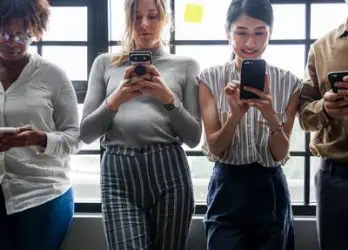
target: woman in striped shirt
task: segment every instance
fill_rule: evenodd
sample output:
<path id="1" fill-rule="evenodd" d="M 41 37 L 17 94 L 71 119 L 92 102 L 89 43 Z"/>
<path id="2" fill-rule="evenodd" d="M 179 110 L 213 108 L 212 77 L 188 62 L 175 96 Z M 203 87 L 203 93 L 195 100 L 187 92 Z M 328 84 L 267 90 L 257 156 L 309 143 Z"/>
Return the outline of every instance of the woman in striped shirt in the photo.
<path id="1" fill-rule="evenodd" d="M 239 100 L 240 91 L 239 86 L 241 64 L 243 59 L 255 59 L 261 57 L 269 42 L 273 21 L 273 10 L 269 0 L 233 0 L 228 9 L 226 28 L 228 39 L 234 52 L 233 60 L 222 65 L 212 67 L 205 70 L 201 73 L 199 94 L 202 116 L 204 123 L 206 138 L 203 151 L 215 164 L 209 186 L 207 203 L 208 207 L 205 222 L 209 250 L 216 249 L 263 249 L 272 250 L 293 249 L 293 223 L 289 193 L 284 174 L 280 165 L 285 163 L 288 157 L 289 141 L 295 118 L 301 81 L 291 73 L 266 63 L 265 87 L 263 92 L 252 88 L 246 89 L 261 97 L 257 99 Z"/>

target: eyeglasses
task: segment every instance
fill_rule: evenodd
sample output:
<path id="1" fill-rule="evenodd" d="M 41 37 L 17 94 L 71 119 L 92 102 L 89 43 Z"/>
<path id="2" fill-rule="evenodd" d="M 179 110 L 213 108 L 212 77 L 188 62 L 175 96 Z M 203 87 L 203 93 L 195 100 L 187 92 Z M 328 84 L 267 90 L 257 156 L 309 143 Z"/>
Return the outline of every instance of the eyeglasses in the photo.
<path id="1" fill-rule="evenodd" d="M 2 33 L 0 33 L 0 42 L 8 42 L 12 39 L 13 42 L 21 44 L 26 44 L 31 41 L 32 37 L 31 35 L 22 33 L 15 34 L 11 34 L 6 32 Z"/>

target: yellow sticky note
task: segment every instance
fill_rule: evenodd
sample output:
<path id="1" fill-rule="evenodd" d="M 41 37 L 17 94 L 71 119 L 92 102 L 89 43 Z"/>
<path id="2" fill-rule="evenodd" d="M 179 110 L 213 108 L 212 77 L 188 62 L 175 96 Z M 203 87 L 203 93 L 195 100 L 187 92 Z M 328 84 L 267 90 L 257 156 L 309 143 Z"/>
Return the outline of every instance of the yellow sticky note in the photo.
<path id="1" fill-rule="evenodd" d="M 197 4 L 186 4 L 184 19 L 186 22 L 201 23 L 203 18 L 204 8 L 204 6 Z"/>

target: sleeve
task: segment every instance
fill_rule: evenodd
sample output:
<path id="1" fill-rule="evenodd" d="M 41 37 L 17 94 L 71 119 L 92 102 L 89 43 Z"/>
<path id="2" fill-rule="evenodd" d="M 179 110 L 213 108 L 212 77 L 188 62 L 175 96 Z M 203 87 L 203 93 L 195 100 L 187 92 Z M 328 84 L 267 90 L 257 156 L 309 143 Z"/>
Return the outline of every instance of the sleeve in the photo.
<path id="1" fill-rule="evenodd" d="M 43 154 L 54 156 L 61 155 L 72 154 L 77 152 L 81 148 L 82 144 L 79 138 L 79 122 L 77 104 L 77 99 L 72 83 L 67 78 L 62 80 L 59 84 L 59 86 L 53 95 L 53 118 L 55 125 L 56 130 L 51 132 L 47 132 L 47 143 L 46 148 L 42 148 L 39 152 Z"/>
<path id="2" fill-rule="evenodd" d="M 116 113 L 108 110 L 105 99 L 106 99 L 106 86 L 104 80 L 105 65 L 109 55 L 105 54 L 97 57 L 94 62 L 92 66 L 90 75 L 88 83 L 88 87 L 84 104 L 83 113 L 82 119 L 80 127 L 81 130 L 80 135 L 81 140 L 86 143 L 90 143 L 94 141 L 104 134 L 107 130 L 111 124 Z"/>
<path id="3" fill-rule="evenodd" d="M 317 131 L 324 127 L 329 127 L 329 118 L 325 112 L 324 113 L 323 104 L 324 102 L 319 89 L 319 83 L 318 78 L 316 73 L 315 58 L 315 54 L 313 48 L 313 46 L 309 52 L 308 58 L 308 62 L 306 68 L 305 75 L 303 81 L 303 85 L 300 94 L 300 100 L 298 109 L 299 113 L 299 117 L 300 125 L 305 131 Z"/>
<path id="4" fill-rule="evenodd" d="M 179 103 L 177 108 L 168 111 L 169 117 L 174 130 L 178 136 L 180 140 L 187 144 L 190 148 L 197 146 L 200 141 L 202 129 L 201 126 L 200 112 L 198 95 L 199 91 L 199 86 L 197 78 L 200 70 L 199 64 L 195 60 L 190 60 L 187 69 L 187 79 L 184 87 L 183 94 L 182 102 Z"/>

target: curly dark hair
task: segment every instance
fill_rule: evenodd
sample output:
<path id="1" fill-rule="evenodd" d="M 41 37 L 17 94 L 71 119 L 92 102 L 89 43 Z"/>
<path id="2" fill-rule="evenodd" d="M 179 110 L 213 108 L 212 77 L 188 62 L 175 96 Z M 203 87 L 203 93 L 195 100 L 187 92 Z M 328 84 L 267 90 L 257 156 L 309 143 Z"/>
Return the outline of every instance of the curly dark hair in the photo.
<path id="1" fill-rule="evenodd" d="M 33 32 L 36 37 L 41 37 L 42 33 L 47 29 L 47 25 L 50 13 L 50 5 L 48 0 L 0 0 L 0 27 L 3 27 L 9 24 L 13 19 L 19 19 L 24 21 L 25 29 L 32 28 Z"/>

